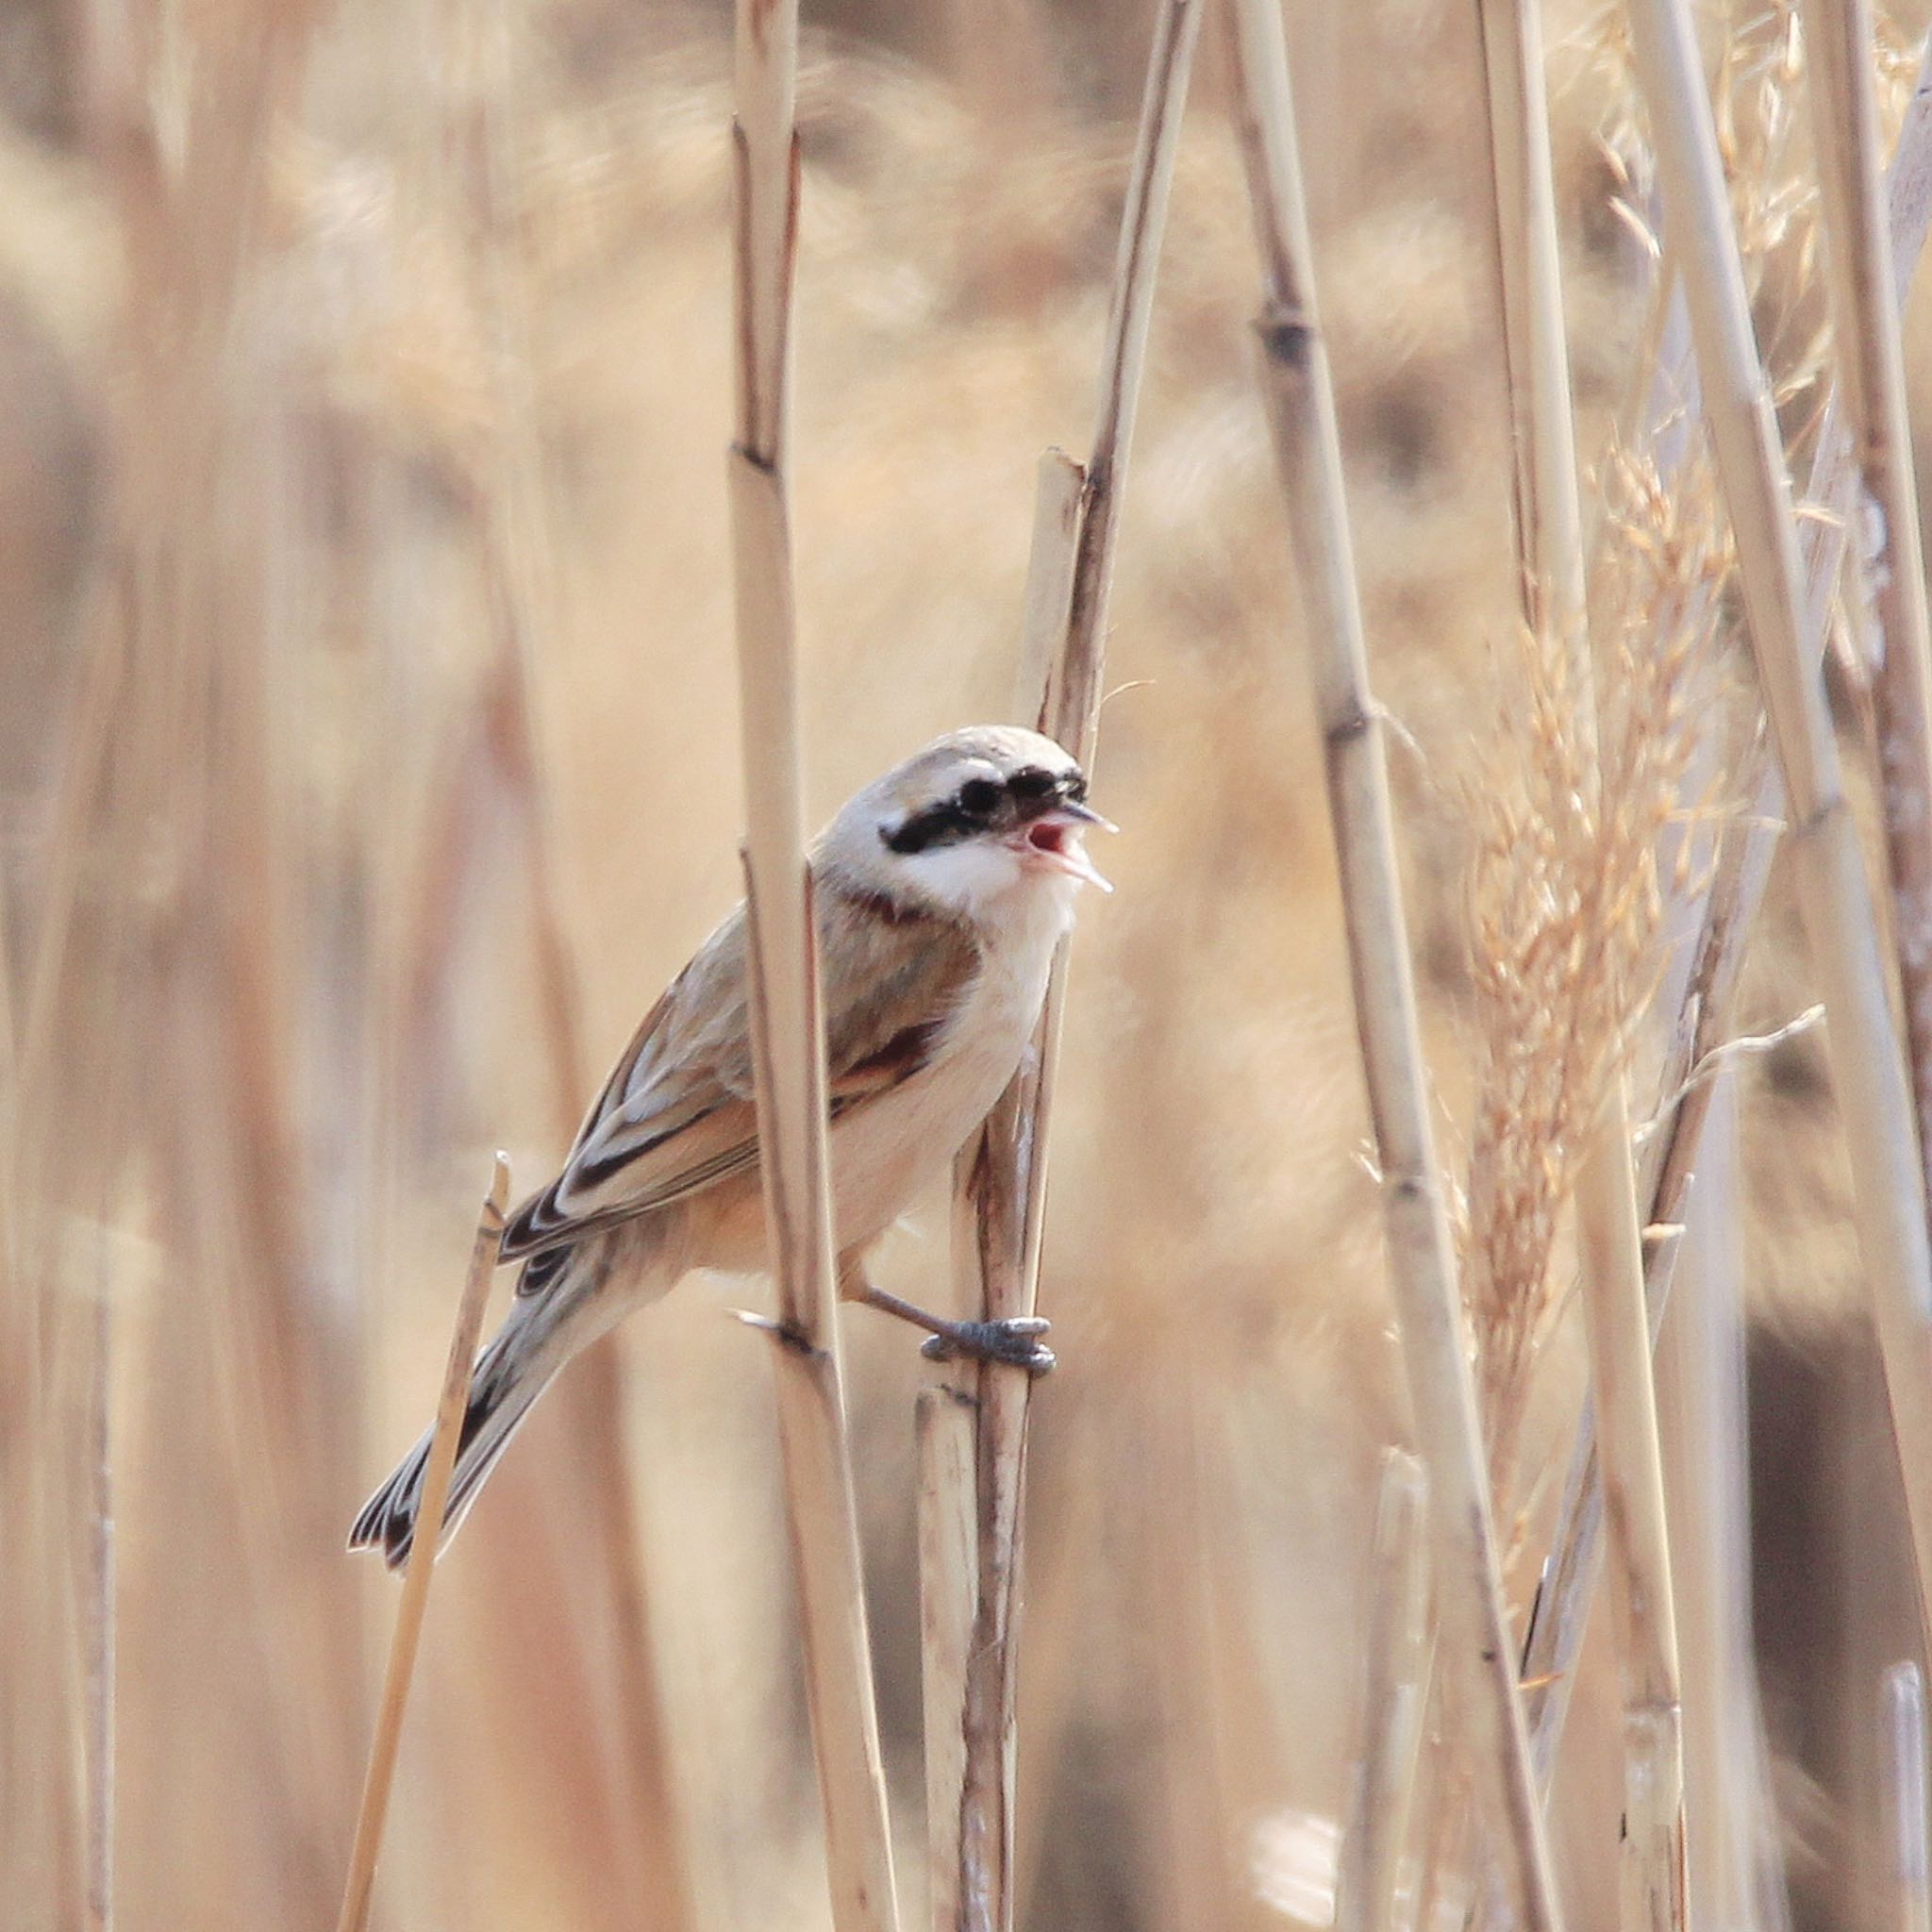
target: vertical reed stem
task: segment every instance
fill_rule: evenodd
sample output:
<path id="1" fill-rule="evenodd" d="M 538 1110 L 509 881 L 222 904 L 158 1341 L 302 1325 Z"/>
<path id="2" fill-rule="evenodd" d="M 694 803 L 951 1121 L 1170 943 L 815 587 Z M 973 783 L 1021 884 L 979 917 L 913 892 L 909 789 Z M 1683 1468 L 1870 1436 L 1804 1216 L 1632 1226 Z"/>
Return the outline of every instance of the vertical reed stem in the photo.
<path id="1" fill-rule="evenodd" d="M 1923 1674 L 1916 1661 L 1895 1664 L 1886 1674 L 1883 1696 L 1884 1714 L 1885 1779 L 1891 1810 L 1891 1870 L 1896 1888 L 1894 1911 L 1887 1917 L 1902 1932 L 1932 1932 L 1932 1876 L 1928 1876 L 1926 1719 Z"/>
<path id="2" fill-rule="evenodd" d="M 833 1923 L 840 1932 L 894 1932 L 897 1909 L 839 1350 L 827 1141 L 824 1030 L 805 841 L 788 475 L 789 340 L 798 211 L 799 158 L 795 121 L 796 0 L 739 0 L 735 64 L 737 433 L 728 459 L 747 809 L 746 867 L 753 1048 L 766 1215 L 780 1317 L 774 1331 L 778 1417 L 804 1635 L 807 1686 L 824 1821 Z"/>
<path id="3" fill-rule="evenodd" d="M 86 1734 L 87 1797 L 85 1892 L 88 1932 L 111 1932 L 114 1917 L 114 1832 L 116 1779 L 116 1562 L 111 1409 L 114 1324 L 111 1277 L 105 1267 L 97 1285 L 90 1363 L 90 1427 L 87 1444 L 89 1572 L 86 1598 Z"/>
<path id="4" fill-rule="evenodd" d="M 1371 691 L 1347 519 L 1334 399 L 1315 306 L 1308 236 L 1282 23 L 1274 0 L 1236 0 L 1239 120 L 1267 293 L 1259 325 L 1264 385 L 1308 629 L 1309 658 L 1325 749 L 1331 820 L 1342 886 L 1358 1032 L 1381 1174 L 1390 1270 L 1428 1483 L 1441 1657 L 1477 1784 L 1492 1824 L 1505 1890 L 1518 1925 L 1540 1932 L 1559 1923 L 1549 1857 L 1529 1771 L 1462 1315 L 1436 1150 L 1396 863 L 1382 716 Z"/>
<path id="5" fill-rule="evenodd" d="M 1577 1172 L 1579 1257 L 1605 1482 L 1610 1491 L 1614 1591 L 1625 1697 L 1624 1926 L 1681 1927 L 1685 1909 L 1683 1782 L 1677 1655 L 1626 1083 L 1619 1066 Z M 1585 572 L 1539 10 L 1533 0 L 1483 0 L 1481 17 L 1489 59 L 1491 125 L 1517 466 L 1519 551 L 1528 624 L 1565 644 L 1590 741 L 1595 743 L 1596 701 L 1585 608 Z"/>
<path id="6" fill-rule="evenodd" d="M 1123 215 L 1092 452 L 1084 471 L 1055 451 L 1042 459 L 1021 658 L 1021 708 L 1091 769 L 1097 730 L 1118 514 L 1138 405 L 1169 192 L 1203 0 L 1162 0 L 1151 49 L 1133 169 Z M 974 1932 L 1010 1932 L 1015 1913 L 1014 1707 L 1017 1680 L 1016 1608 L 1030 1376 L 996 1364 L 973 1368 L 970 1396 L 977 1422 L 974 1470 L 978 1536 L 973 1634 L 964 1680 L 957 1880 L 935 1879 L 935 1889 L 957 1901 L 958 1924 Z M 1066 955 L 1063 947 L 1052 974 L 1033 1054 L 955 1164 L 956 1198 L 972 1209 L 961 1272 L 976 1280 L 979 1307 L 988 1321 L 1030 1314 L 1035 1307 L 1043 1222 L 1046 1143 L 1064 1003 Z"/>
<path id="7" fill-rule="evenodd" d="M 1398 1885 L 1428 1699 L 1430 1666 L 1429 1579 L 1424 1537 L 1426 1500 L 1422 1466 L 1404 1451 L 1385 1453 L 1372 1565 L 1371 1601 L 1364 1647 L 1361 1747 L 1355 1769 L 1338 1870 L 1334 1924 L 1337 1932 L 1395 1932 Z"/>
<path id="8" fill-rule="evenodd" d="M 1883 195 L 1874 57 L 1877 46 L 1871 0 L 1807 0 L 1807 90 L 1812 101 L 1840 391 L 1862 484 L 1857 529 L 1876 536 L 1871 553 L 1858 558 L 1878 627 L 1879 656 L 1872 691 L 1908 1073 L 1927 1194 L 1932 1191 L 1932 649 L 1899 315 L 1890 294 L 1895 271 Z"/>

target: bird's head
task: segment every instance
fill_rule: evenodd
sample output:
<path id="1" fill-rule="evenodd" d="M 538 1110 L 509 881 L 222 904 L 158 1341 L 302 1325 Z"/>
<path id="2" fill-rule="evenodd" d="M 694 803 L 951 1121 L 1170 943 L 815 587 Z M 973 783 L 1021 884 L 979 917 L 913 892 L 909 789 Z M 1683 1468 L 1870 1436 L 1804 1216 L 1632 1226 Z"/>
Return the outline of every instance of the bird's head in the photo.
<path id="1" fill-rule="evenodd" d="M 1090 827 L 1115 829 L 1086 804 L 1087 780 L 1074 759 L 1050 738 L 1017 726 L 975 726 L 945 734 L 855 795 L 827 828 L 821 852 L 849 878 L 865 891 L 977 922 L 999 917 L 1031 898 L 1060 905 L 1067 913 L 1081 882 L 1111 891 L 1084 850 L 1083 834 Z"/>

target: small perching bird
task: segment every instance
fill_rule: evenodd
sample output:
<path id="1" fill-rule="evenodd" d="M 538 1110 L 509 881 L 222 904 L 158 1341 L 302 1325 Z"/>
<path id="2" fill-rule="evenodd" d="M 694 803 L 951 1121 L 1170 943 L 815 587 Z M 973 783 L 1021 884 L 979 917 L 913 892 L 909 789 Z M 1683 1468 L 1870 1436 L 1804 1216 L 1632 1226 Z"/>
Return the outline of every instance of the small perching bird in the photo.
<path id="1" fill-rule="evenodd" d="M 946 1321 L 871 1287 L 862 1257 L 982 1122 L 1019 1064 L 1041 1011 L 1052 960 L 1082 881 L 1110 890 L 1083 849 L 1086 827 L 1113 828 L 1086 805 L 1086 777 L 1055 741 L 1021 727 L 974 726 L 944 735 L 850 799 L 819 838 L 810 856 L 826 1041 L 834 1216 L 841 1291 L 928 1328 L 940 1352 L 974 1354 L 1038 1371 L 1051 1365 L 1037 1319 L 997 1324 Z M 501 1258 L 524 1262 L 512 1308 L 473 1374 L 441 1533 L 452 1533 L 532 1402 L 570 1357 L 694 1269 L 750 1273 L 765 1266 L 766 1245 L 748 1011 L 746 922 L 742 904 L 707 941 L 648 1014 L 591 1109 L 558 1177 L 515 1210 L 504 1232 Z M 430 1445 L 426 1435 L 358 1515 L 349 1546 L 380 1546 L 392 1568 L 408 1557 Z"/>

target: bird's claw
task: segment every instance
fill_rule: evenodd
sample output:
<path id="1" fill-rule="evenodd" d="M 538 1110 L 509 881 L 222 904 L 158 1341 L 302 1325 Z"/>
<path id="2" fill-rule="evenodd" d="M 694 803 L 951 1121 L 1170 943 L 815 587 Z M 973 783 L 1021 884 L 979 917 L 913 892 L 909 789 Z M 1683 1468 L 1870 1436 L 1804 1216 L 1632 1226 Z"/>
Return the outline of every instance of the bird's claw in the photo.
<path id="1" fill-rule="evenodd" d="M 944 1361 L 969 1357 L 1022 1368 L 1034 1376 L 1043 1375 L 1056 1366 L 1056 1356 L 1041 1340 L 1052 1325 L 1046 1318 L 1032 1316 L 995 1321 L 959 1322 L 943 1334 L 937 1334 L 922 1345 L 922 1354 L 928 1358 Z"/>

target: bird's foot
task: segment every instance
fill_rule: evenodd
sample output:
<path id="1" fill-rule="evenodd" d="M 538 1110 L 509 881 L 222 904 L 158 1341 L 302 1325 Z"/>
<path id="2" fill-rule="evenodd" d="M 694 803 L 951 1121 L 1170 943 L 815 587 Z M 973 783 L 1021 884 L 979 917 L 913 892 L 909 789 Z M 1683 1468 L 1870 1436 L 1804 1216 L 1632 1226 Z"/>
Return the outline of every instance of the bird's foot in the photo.
<path id="1" fill-rule="evenodd" d="M 993 1321 L 953 1322 L 939 1329 L 922 1347 L 922 1356 L 938 1360 L 974 1358 L 1021 1368 L 1035 1376 L 1044 1375 L 1056 1366 L 1056 1357 L 1041 1340 L 1051 1326 L 1048 1319 L 1033 1316 Z"/>

